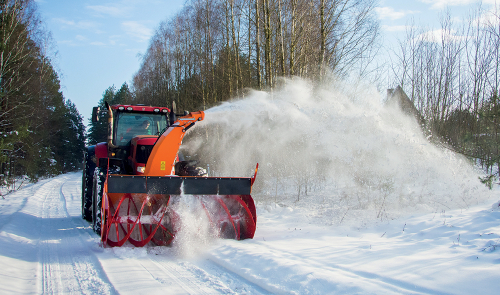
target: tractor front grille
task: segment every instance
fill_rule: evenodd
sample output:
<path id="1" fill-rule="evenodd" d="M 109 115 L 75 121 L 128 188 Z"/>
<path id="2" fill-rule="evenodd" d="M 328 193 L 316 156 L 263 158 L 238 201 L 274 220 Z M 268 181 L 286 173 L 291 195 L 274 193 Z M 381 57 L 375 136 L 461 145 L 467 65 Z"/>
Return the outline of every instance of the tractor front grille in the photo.
<path id="1" fill-rule="evenodd" d="M 137 163 L 141 163 L 146 164 L 149 157 L 152 151 L 153 147 L 153 145 L 138 145 L 137 148 L 136 155 L 136 159 Z"/>

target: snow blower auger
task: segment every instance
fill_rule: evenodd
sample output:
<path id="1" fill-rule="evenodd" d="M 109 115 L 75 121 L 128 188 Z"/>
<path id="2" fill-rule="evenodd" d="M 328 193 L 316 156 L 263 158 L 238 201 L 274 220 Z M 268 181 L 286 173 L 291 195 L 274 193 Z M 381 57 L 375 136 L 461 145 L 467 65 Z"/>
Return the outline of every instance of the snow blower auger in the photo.
<path id="1" fill-rule="evenodd" d="M 195 166 L 197 161 L 185 161 L 179 151 L 184 135 L 196 122 L 204 119 L 204 112 L 185 113 L 181 115 L 175 115 L 175 104 L 172 111 L 168 108 L 137 105 L 116 105 L 110 106 L 106 103 L 108 119 L 108 141 L 87 148 L 82 183 L 82 217 L 91 222 L 95 232 L 99 234 L 104 245 L 121 246 L 127 241 L 138 248 L 150 243 L 158 245 L 169 245 L 186 222 L 199 221 L 198 215 L 207 216 L 199 227 L 208 226 L 210 233 L 223 238 L 242 239 L 253 238 L 256 228 L 256 209 L 250 192 L 258 170 L 258 163 L 253 177 L 243 178 L 217 177 L 206 177 L 206 170 Z M 197 213 L 187 221 L 178 208 L 184 197 L 189 199 L 191 209 L 198 208 Z M 101 112 L 99 108 L 94 108 L 92 119 L 97 122 Z"/>

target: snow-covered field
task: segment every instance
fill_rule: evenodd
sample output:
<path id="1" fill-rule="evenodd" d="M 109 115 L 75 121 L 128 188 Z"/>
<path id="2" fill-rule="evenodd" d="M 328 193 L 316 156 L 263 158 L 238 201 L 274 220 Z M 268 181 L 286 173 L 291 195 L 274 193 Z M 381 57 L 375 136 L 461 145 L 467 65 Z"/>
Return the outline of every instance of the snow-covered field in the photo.
<path id="1" fill-rule="evenodd" d="M 90 294 L 326 294 L 498 294 L 500 266 L 500 212 L 493 201 L 472 206 L 466 210 L 454 210 L 409 216 L 360 228 L 343 226 L 322 226 L 311 223 L 308 211 L 269 205 L 258 207 L 258 227 L 254 240 L 217 240 L 201 248 L 191 245 L 177 245 L 173 247 L 117 248 L 103 248 L 87 222 L 80 218 L 80 173 L 70 173 L 30 185 L 0 200 L 0 294 L 45 294 L 49 293 Z"/>

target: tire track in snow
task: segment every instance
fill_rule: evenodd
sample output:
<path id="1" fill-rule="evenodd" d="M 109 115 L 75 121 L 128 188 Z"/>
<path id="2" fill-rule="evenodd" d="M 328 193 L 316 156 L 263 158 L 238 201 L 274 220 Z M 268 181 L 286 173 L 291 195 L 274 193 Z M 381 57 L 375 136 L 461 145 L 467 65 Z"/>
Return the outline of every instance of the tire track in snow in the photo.
<path id="1" fill-rule="evenodd" d="M 10 223 L 13 217 L 13 215 L 23 209 L 25 206 L 29 197 L 33 195 L 35 191 L 39 189 L 39 187 L 47 180 L 42 180 L 35 184 L 29 184 L 21 190 L 13 192 L 4 196 L 6 199 L 0 199 L 0 231 L 2 231 L 4 226 Z"/>
<path id="2" fill-rule="evenodd" d="M 110 279 L 120 294 L 135 294 L 139 293 L 156 294 L 161 294 L 165 293 L 172 294 L 236 294 L 232 290 L 223 284 L 216 278 L 195 267 L 191 267 L 191 264 L 183 262 L 169 253 L 170 248 L 152 248 L 148 247 L 140 248 L 126 246 L 118 248 L 106 248 L 100 256 L 103 266 Z M 155 253 L 158 251 L 162 253 Z"/>
<path id="3" fill-rule="evenodd" d="M 41 182 L 17 192 L 10 194 L 7 200 L 8 204 L 2 207 L 2 225 L 0 229 L 0 255 L 2 267 L 0 269 L 0 293 L 5 294 L 36 293 L 38 260 L 38 243 L 40 235 L 40 222 L 36 210 L 30 209 L 30 203 L 37 203 L 34 197 L 47 181 L 41 181 Z"/>
<path id="4" fill-rule="evenodd" d="M 199 276 L 208 276 L 216 278 L 219 282 L 219 283 L 230 288 L 234 294 L 272 294 L 258 285 L 248 280 L 243 276 L 241 276 L 237 273 L 232 271 L 231 269 L 225 268 L 213 261 L 209 259 L 204 259 L 206 260 L 196 262 L 196 266 L 187 266 L 190 268 L 194 268 L 192 271 L 196 273 L 200 273 Z"/>
<path id="5" fill-rule="evenodd" d="M 156 247 L 149 250 L 148 257 L 161 271 L 152 274 L 156 280 L 165 285 L 169 285 L 176 284 L 180 286 L 185 286 L 185 293 L 192 294 L 271 294 L 245 278 L 230 270 L 222 267 L 202 255 L 196 258 L 188 259 L 188 260 L 178 257 L 175 249 L 168 247 Z"/>
<path id="6" fill-rule="evenodd" d="M 161 258 L 157 260 L 150 258 L 151 261 L 162 270 L 162 275 L 155 274 L 156 278 L 162 285 L 171 285 L 174 283 L 180 286 L 189 294 L 236 294 L 232 290 L 210 275 L 202 270 L 188 263 L 165 258 Z"/>
<path id="7" fill-rule="evenodd" d="M 85 236 L 90 237 L 83 226 L 83 220 L 75 222 L 80 216 L 71 216 L 68 212 L 66 201 L 65 186 L 78 188 L 79 183 L 73 179 L 77 177 L 74 173 L 55 178 L 43 186 L 38 192 L 38 198 L 43 200 L 41 204 L 41 222 L 39 248 L 39 254 L 40 274 L 39 293 L 46 294 L 72 293 L 85 294 L 111 294 L 116 292 L 110 284 L 100 266 L 99 262 L 90 250 L 93 241 L 84 240 Z"/>
<path id="8" fill-rule="evenodd" d="M 197 280 L 193 280 L 192 275 L 187 272 L 186 270 L 179 267 L 172 262 L 162 261 L 161 262 L 150 259 L 151 262 L 157 266 L 161 271 L 161 273 L 156 273 L 152 274 L 158 282 L 159 281 L 162 285 L 177 285 L 184 291 L 188 294 L 210 294 L 212 290 L 206 290 Z"/>

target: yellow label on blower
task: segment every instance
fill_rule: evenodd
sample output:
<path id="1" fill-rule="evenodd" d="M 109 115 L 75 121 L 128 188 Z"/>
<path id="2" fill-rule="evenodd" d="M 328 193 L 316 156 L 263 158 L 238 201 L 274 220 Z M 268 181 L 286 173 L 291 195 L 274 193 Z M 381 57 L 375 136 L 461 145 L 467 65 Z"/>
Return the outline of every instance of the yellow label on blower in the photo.
<path id="1" fill-rule="evenodd" d="M 160 164 L 160 170 L 166 170 L 166 166 L 165 161 L 161 161 Z"/>

